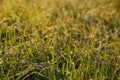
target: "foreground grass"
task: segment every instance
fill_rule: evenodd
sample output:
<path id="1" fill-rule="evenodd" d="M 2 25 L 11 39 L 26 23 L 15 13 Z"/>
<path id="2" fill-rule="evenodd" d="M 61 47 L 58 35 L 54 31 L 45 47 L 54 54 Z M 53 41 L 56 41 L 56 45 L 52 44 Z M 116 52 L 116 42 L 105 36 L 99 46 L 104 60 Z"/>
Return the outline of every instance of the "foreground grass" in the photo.
<path id="1" fill-rule="evenodd" d="M 66 0 L 61 1 L 57 0 L 45 0 L 47 1 L 41 0 L 11 0 L 11 2 L 7 1 L 8 0 L 4 0 L 0 4 L 0 62 L 0 80 L 119 80 L 120 78 L 120 13 L 112 6 L 114 5 L 111 0 L 105 0 L 107 1 L 102 0 L 98 1 L 99 0 L 89 0 L 89 3 L 85 0 L 70 0 L 66 1 Z"/>

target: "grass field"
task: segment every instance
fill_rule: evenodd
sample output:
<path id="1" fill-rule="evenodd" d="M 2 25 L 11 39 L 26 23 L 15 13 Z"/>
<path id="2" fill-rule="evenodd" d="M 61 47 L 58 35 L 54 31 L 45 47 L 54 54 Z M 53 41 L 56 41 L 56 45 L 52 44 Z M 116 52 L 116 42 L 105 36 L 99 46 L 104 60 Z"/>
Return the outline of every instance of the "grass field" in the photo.
<path id="1" fill-rule="evenodd" d="M 113 0 L 0 0 L 0 80 L 120 80 L 120 6 L 113 2 Z M 119 0 L 115 0 L 119 2 Z"/>

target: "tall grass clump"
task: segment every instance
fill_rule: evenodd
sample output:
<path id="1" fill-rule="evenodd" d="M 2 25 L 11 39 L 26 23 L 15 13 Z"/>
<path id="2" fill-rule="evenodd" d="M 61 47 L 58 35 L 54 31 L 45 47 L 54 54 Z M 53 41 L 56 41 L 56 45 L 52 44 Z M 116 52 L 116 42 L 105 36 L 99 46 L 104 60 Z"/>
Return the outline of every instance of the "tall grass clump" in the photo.
<path id="1" fill-rule="evenodd" d="M 0 80 L 119 80 L 120 78 L 120 13 L 115 10 L 113 1 L 111 0 L 65 0 L 16 0 L 1 0 L 0 11 Z"/>

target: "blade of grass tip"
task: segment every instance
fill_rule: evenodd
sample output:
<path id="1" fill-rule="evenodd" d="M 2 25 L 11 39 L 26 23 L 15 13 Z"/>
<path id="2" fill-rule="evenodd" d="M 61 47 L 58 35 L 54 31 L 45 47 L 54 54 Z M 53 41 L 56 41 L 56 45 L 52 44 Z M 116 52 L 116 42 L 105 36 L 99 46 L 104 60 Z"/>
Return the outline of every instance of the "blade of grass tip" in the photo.
<path id="1" fill-rule="evenodd" d="M 54 65 L 55 58 L 55 54 L 53 50 L 52 52 L 52 65 Z"/>

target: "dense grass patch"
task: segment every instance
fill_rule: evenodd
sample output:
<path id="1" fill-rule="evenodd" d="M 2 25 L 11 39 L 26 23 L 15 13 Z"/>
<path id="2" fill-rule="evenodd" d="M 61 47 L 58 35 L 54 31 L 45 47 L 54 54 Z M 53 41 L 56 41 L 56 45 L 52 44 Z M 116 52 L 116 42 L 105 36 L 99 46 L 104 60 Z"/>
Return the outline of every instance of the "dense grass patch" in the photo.
<path id="1" fill-rule="evenodd" d="M 84 0 L 46 0 L 13 0 L 9 1 L 5 0 L 0 0 L 0 79 L 3 80 L 119 80 L 120 78 L 120 14 L 118 8 L 120 6 L 114 7 L 115 3 L 111 0 L 88 0 L 90 1 Z"/>

